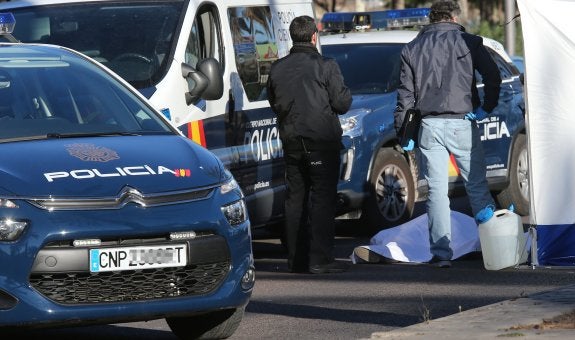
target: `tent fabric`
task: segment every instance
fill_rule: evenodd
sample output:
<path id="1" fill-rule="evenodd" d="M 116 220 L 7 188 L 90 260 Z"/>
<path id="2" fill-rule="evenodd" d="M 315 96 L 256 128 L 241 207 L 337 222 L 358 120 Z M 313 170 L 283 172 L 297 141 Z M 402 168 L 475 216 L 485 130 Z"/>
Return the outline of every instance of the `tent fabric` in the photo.
<path id="1" fill-rule="evenodd" d="M 572 249 L 574 246 L 575 239 L 574 237 L 575 233 L 572 225 L 554 225 L 550 226 L 537 226 L 538 242 L 538 256 L 540 264 L 550 266 L 572 266 L 575 262 L 575 253 Z"/>
<path id="2" fill-rule="evenodd" d="M 535 225 L 537 230 L 537 255 L 539 264 L 548 265 L 575 265 L 575 153 L 573 149 L 575 142 L 575 28 L 572 21 L 575 10 L 575 0 L 517 0 L 524 41 L 525 65 L 526 122 L 527 126 L 530 190 L 530 208 L 531 224 Z"/>
<path id="3" fill-rule="evenodd" d="M 401 225 L 391 228 L 382 230 L 372 237 L 370 241 L 370 245 L 362 246 L 388 259 L 400 262 L 421 263 L 428 262 L 431 258 L 428 228 L 428 217 L 426 213 Z M 481 251 L 477 225 L 472 217 L 456 211 L 451 211 L 452 233 L 452 239 L 450 245 L 453 251 L 453 255 L 452 259 L 456 259 L 470 253 Z M 352 262 L 358 262 L 352 253 Z"/>

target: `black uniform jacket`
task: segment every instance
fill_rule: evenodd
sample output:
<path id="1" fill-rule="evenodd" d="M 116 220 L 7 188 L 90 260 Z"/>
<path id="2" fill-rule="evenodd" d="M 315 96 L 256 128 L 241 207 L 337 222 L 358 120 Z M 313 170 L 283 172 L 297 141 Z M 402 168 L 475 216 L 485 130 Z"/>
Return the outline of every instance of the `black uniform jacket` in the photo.
<path id="1" fill-rule="evenodd" d="M 341 142 L 342 130 L 339 120 L 338 115 L 346 113 L 352 102 L 351 91 L 344 85 L 344 80 L 339 67 L 335 60 L 321 56 L 315 46 L 310 43 L 295 43 L 289 54 L 273 63 L 267 83 L 268 97 L 272 109 L 278 117 L 279 132 L 284 149 L 301 149 L 303 139 L 308 150 L 341 149 Z"/>

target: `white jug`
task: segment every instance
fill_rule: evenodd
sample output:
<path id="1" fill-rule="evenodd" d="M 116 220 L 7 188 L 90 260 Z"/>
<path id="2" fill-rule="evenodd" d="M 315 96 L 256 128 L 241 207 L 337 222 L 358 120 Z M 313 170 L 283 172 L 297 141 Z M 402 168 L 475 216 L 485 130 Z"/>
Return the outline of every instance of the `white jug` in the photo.
<path id="1" fill-rule="evenodd" d="M 479 225 L 479 235 L 484 265 L 487 270 L 497 270 L 517 265 L 526 262 L 528 253 L 527 248 L 527 239 L 520 216 L 507 209 L 503 209 L 494 212 L 493 217 L 486 222 Z"/>

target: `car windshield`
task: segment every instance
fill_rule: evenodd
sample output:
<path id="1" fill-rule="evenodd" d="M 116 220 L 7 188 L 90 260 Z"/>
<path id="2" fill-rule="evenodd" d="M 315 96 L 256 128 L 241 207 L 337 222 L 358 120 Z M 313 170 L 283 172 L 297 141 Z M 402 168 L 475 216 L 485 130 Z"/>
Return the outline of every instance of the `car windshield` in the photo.
<path id="1" fill-rule="evenodd" d="M 136 94 L 130 91 L 121 83 L 94 63 L 61 49 L 41 47 L 35 48 L 16 45 L 0 47 L 0 142 L 46 138 L 64 138 L 76 135 L 171 134 L 174 130 Z"/>
<path id="2" fill-rule="evenodd" d="M 399 84 L 400 66 L 400 55 L 403 44 L 352 44 L 330 45 L 322 45 L 322 54 L 328 57 L 334 58 L 338 63 L 343 74 L 345 83 L 350 89 L 353 94 L 379 94 L 392 92 L 396 90 Z"/>
<path id="3" fill-rule="evenodd" d="M 38 6 L 9 10 L 14 14 L 17 23 L 13 35 L 22 42 L 49 43 L 68 47 L 79 51 L 101 62 L 139 89 L 154 85 L 164 76 L 168 63 L 168 55 L 174 39 L 177 25 L 181 15 L 184 1 L 144 1 L 127 5 L 123 1 L 111 2 L 83 2 L 79 4 L 64 4 L 52 6 Z"/>

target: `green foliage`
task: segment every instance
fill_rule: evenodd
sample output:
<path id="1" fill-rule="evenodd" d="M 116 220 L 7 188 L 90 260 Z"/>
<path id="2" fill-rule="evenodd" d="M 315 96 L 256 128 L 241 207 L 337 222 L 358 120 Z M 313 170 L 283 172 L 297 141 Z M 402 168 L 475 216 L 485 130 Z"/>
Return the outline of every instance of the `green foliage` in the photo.
<path id="1" fill-rule="evenodd" d="M 494 39 L 505 45 L 504 43 L 505 39 L 505 28 L 502 24 L 491 23 L 483 19 L 478 27 L 470 28 L 467 30 L 471 33 L 476 34 Z M 521 26 L 519 21 L 516 20 L 509 24 L 511 25 L 515 25 L 516 29 L 515 48 L 515 55 L 520 56 L 524 55 L 523 43 L 523 39 Z"/>

